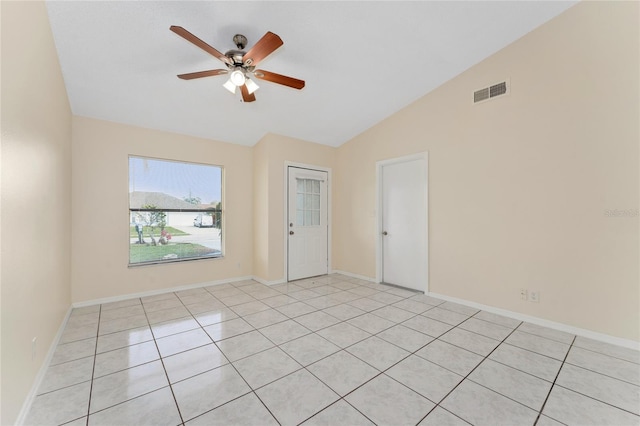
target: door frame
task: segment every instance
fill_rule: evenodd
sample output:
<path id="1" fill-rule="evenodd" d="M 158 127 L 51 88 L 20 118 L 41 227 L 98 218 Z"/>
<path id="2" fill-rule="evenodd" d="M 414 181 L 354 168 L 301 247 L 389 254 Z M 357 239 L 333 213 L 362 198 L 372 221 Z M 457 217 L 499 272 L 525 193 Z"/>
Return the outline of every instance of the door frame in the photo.
<path id="1" fill-rule="evenodd" d="M 383 167 L 388 165 L 407 162 L 421 159 L 425 160 L 426 174 L 427 181 L 425 186 L 426 190 L 425 198 L 426 202 L 425 227 L 426 230 L 425 241 L 427 269 L 425 294 L 429 291 L 429 201 L 428 193 L 429 177 L 428 150 L 420 153 L 379 161 L 376 162 L 376 253 L 376 282 L 381 283 L 383 279 L 383 239 L 382 232 L 383 220 L 382 216 L 383 208 L 383 198 L 382 173 Z"/>
<path id="2" fill-rule="evenodd" d="M 288 195 L 289 175 L 288 173 L 289 167 L 293 167 L 323 172 L 327 173 L 327 258 L 327 272 L 329 275 L 332 271 L 332 263 L 331 265 L 332 252 L 331 248 L 332 244 L 332 195 L 331 191 L 332 175 L 332 169 L 316 165 L 286 161 L 285 160 L 284 165 L 283 193 L 284 195 L 283 226 L 284 258 L 284 282 L 289 282 L 288 259 L 288 239 L 289 223 L 288 218 L 289 210 Z"/>

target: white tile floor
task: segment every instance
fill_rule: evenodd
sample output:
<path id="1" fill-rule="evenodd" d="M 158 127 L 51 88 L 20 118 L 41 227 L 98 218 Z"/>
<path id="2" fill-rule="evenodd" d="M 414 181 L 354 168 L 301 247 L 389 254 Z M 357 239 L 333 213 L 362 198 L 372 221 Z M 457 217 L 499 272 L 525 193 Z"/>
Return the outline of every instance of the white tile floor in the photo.
<path id="1" fill-rule="evenodd" d="M 26 422 L 35 425 L 297 425 L 465 425 L 640 425 L 640 353 L 507 318 L 393 287 L 377 285 L 338 274 L 269 287 L 250 281 L 208 287 L 77 309 L 73 311 Z"/>

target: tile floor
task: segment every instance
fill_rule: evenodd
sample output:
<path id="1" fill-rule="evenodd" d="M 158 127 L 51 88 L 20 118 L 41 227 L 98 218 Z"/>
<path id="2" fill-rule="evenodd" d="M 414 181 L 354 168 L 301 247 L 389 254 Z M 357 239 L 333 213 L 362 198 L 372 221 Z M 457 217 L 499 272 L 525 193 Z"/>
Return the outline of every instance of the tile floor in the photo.
<path id="1" fill-rule="evenodd" d="M 74 309 L 28 417 L 27 424 L 108 425 L 397 425 L 640 425 L 640 353 L 403 290 L 339 275 L 331 275 L 268 287 L 251 280 Z"/>

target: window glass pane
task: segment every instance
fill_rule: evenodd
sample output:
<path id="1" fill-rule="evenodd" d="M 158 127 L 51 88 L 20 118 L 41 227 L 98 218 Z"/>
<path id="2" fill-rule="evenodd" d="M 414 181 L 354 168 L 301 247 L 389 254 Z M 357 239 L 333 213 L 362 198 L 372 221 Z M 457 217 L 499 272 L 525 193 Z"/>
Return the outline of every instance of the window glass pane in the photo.
<path id="1" fill-rule="evenodd" d="M 308 179 L 305 179 L 306 186 L 305 188 L 305 192 L 310 193 L 312 192 L 312 180 Z"/>
<path id="2" fill-rule="evenodd" d="M 218 166 L 129 156 L 129 213 L 130 217 L 129 236 L 129 265 L 194 259 L 222 256 L 222 168 Z"/>
<path id="3" fill-rule="evenodd" d="M 303 226 L 304 224 L 304 211 L 302 210 L 297 210 L 296 215 L 296 225 L 299 226 Z"/>
<path id="4" fill-rule="evenodd" d="M 307 226 L 311 225 L 312 223 L 312 212 L 310 211 L 305 211 L 304 225 Z"/>
<path id="5" fill-rule="evenodd" d="M 311 208 L 317 210 L 321 209 L 320 208 L 320 195 L 311 195 L 312 199 L 312 204 Z"/>
<path id="6" fill-rule="evenodd" d="M 301 210 L 304 209 L 304 203 L 305 195 L 303 194 L 297 194 L 296 199 L 296 208 Z"/>
<path id="7" fill-rule="evenodd" d="M 297 192 L 299 193 L 303 193 L 304 191 L 304 180 L 302 179 L 296 179 L 297 185 Z"/>
<path id="8" fill-rule="evenodd" d="M 316 180 L 314 180 L 313 183 L 313 193 L 319 194 L 320 192 L 320 181 Z"/>
<path id="9" fill-rule="evenodd" d="M 312 225 L 317 226 L 321 225 L 320 224 L 320 211 L 312 211 Z"/>
<path id="10" fill-rule="evenodd" d="M 305 197 L 304 202 L 304 208 L 307 210 L 312 208 L 312 198 L 313 196 L 309 194 L 305 194 L 304 197 Z"/>

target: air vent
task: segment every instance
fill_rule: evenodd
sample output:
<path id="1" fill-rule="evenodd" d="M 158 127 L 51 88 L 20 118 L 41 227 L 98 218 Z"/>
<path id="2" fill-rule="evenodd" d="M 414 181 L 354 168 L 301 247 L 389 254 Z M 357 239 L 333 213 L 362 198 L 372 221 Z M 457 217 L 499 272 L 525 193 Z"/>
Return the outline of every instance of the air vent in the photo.
<path id="1" fill-rule="evenodd" d="M 477 103 L 489 100 L 509 93 L 509 80 L 505 80 L 505 81 L 474 91 L 474 103 Z"/>
<path id="2" fill-rule="evenodd" d="M 507 90 L 506 82 L 502 82 L 502 83 L 497 84 L 490 87 L 489 90 L 490 94 L 490 98 L 505 94 Z"/>
<path id="3" fill-rule="evenodd" d="M 476 103 L 490 98 L 490 93 L 489 88 L 483 88 L 485 89 L 481 89 L 474 92 L 474 103 Z"/>

